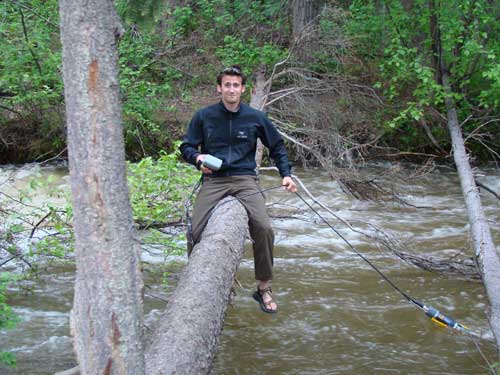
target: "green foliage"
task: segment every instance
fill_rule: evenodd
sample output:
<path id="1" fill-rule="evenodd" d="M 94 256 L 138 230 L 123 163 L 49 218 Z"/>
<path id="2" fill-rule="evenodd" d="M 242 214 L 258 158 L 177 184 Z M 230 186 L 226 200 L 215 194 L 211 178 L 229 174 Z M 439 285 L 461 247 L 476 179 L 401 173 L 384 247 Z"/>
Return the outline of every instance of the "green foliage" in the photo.
<path id="1" fill-rule="evenodd" d="M 57 102 L 61 102 L 62 80 L 58 70 L 61 64 L 61 59 L 59 47 L 58 13 L 57 0 L 50 0 L 46 1 L 30 1 L 30 7 L 26 8 L 20 3 L 10 1 L 0 4 L 0 16 L 3 20 L 0 24 L 0 46 L 2 50 L 2 58 L 0 62 L 0 86 L 8 95 L 11 105 L 25 105 L 33 109 L 46 108 Z"/>
<path id="2" fill-rule="evenodd" d="M 174 235 L 166 234 L 158 230 L 153 229 L 149 229 L 141 239 L 142 244 L 146 249 L 149 247 L 160 248 L 165 257 L 173 255 L 181 255 L 185 254 L 186 250 L 185 242 L 186 240 L 185 235 L 181 233 Z"/>
<path id="3" fill-rule="evenodd" d="M 0 234 L 0 256 L 11 257 L 7 254 L 18 257 L 22 254 L 24 260 L 35 272 L 39 265 L 70 260 L 74 249 L 74 233 L 71 225 L 72 211 L 68 186 L 50 177 L 44 178 L 36 173 L 34 178 L 27 182 L 26 187 L 10 198 L 0 200 L 2 206 L 1 217 L 3 224 Z M 167 226 L 181 221 L 184 214 L 184 203 L 199 175 L 193 167 L 179 161 L 179 150 L 170 154 L 162 153 L 158 160 L 148 157 L 135 164 L 128 163 L 128 178 L 131 202 L 134 219 L 147 229 L 143 234 L 144 243 L 164 247 L 166 253 L 179 252 L 183 248 L 184 234 L 167 235 L 146 228 L 151 224 Z M 22 251 L 20 243 L 30 235 L 34 235 L 28 251 Z M 48 197 L 41 203 L 37 203 L 39 195 Z"/>
<path id="4" fill-rule="evenodd" d="M 149 224 L 157 222 L 166 223 L 179 221 L 184 212 L 183 209 L 183 202 L 191 192 L 192 186 L 199 176 L 195 173 L 192 167 L 184 163 L 179 163 L 178 159 L 179 151 L 177 150 L 170 154 L 162 153 L 159 159 L 156 161 L 149 157 L 143 159 L 137 163 L 128 165 L 129 171 L 128 176 L 131 201 L 135 220 Z"/>
<path id="5" fill-rule="evenodd" d="M 0 364 L 4 364 L 10 367 L 15 368 L 17 364 L 16 358 L 14 354 L 13 353 L 5 352 L 0 352 Z"/>
<path id="6" fill-rule="evenodd" d="M 155 22 L 156 21 L 164 16 L 161 10 L 162 0 L 116 0 L 115 4 L 117 11 L 125 22 L 136 24 L 147 28 L 152 27 Z"/>
<path id="7" fill-rule="evenodd" d="M 0 274 L 0 329 L 11 329 L 15 327 L 19 320 L 14 314 L 12 310 L 6 303 L 6 297 L 5 292 L 8 284 L 13 281 L 13 277 L 10 273 L 2 272 Z"/>
<path id="8" fill-rule="evenodd" d="M 441 113 L 446 116 L 443 88 L 439 79 L 439 68 L 435 46 L 430 27 L 434 14 L 442 46 L 442 55 L 448 69 L 453 98 L 457 105 L 459 114 L 462 119 L 467 118 L 472 112 L 481 113 L 500 106 L 500 84 L 498 59 L 500 47 L 500 28 L 494 20 L 500 12 L 500 7 L 487 0 L 436 2 L 434 12 L 431 0 L 417 0 L 410 5 L 394 0 L 390 0 L 382 3 L 374 1 L 354 1 L 350 9 L 353 17 L 348 29 L 352 36 L 356 35 L 356 47 L 359 54 L 379 66 L 380 80 L 375 86 L 382 90 L 391 107 L 398 112 L 389 113 L 391 118 L 385 123 L 386 131 L 402 130 L 417 126 L 417 121 L 431 113 Z M 471 130 L 480 125 L 479 121 L 469 126 Z M 419 132 L 413 132 L 415 141 L 419 139 Z"/>
<path id="9" fill-rule="evenodd" d="M 24 129 L 22 135 L 19 135 L 18 143 L 32 143 L 31 148 L 40 148 L 39 152 L 46 152 L 52 148 L 59 148 L 64 142 L 63 122 L 61 111 L 63 100 L 63 86 L 61 74 L 61 59 L 58 20 L 58 4 L 56 0 L 35 0 L 28 3 L 9 1 L 0 2 L 0 48 L 2 55 L 0 62 L 0 104 L 5 108 L 9 108 L 10 118 L 0 118 L 0 125 L 8 123 L 10 119 L 17 116 L 23 124 Z M 28 135 L 45 140 L 43 145 L 26 138 Z M 17 156 L 18 159 L 29 158 L 30 153 Z"/>
<path id="10" fill-rule="evenodd" d="M 16 132 L 17 123 L 23 125 L 22 133 L 15 139 L 17 146 L 32 149 L 33 154 L 19 152 L 18 161 L 32 160 L 42 153 L 50 155 L 56 153 L 65 146 L 63 107 L 64 102 L 58 12 L 58 2 L 54 0 L 45 1 L 37 0 L 28 3 L 9 1 L 0 3 L 0 48 L 2 52 L 0 63 L 0 105 L 7 109 L 8 117 L 0 118 L 0 125 L 8 125 L 12 127 L 11 132 Z M 164 9 L 160 11 L 161 1 L 131 2 L 123 0 L 117 2 L 117 7 L 124 18 L 126 32 L 119 44 L 120 62 L 120 82 L 122 93 L 126 146 L 129 156 L 135 158 L 155 154 L 168 143 L 168 133 L 162 130 L 158 120 L 160 110 L 171 110 L 162 106 L 171 93 L 172 80 L 179 78 L 179 72 L 163 65 L 157 57 L 158 51 L 163 42 L 162 35 L 149 31 L 140 32 L 136 23 L 151 18 L 153 24 L 167 13 Z"/>
<path id="11" fill-rule="evenodd" d="M 186 36 L 195 30 L 198 25 L 196 19 L 193 9 L 189 7 L 176 7 L 173 11 L 171 15 L 174 21 L 171 28 L 168 31 L 171 36 L 178 35 L 182 36 Z"/>
<path id="12" fill-rule="evenodd" d="M 479 99 L 485 108 L 500 108 L 500 63 L 495 64 L 490 64 L 489 67 L 482 72 L 482 77 L 486 79 L 487 85 L 480 92 Z M 498 61 L 494 54 L 490 54 L 489 57 Z"/>
<path id="13" fill-rule="evenodd" d="M 175 73 L 161 68 L 154 59 L 155 53 L 154 46 L 156 37 L 152 34 L 134 35 L 133 29 L 129 29 L 123 37 L 119 45 L 120 59 L 120 86 L 123 94 L 122 98 L 125 132 L 125 142 L 128 150 L 139 149 L 133 145 L 140 145 L 140 155 L 132 155 L 136 157 L 155 153 L 159 146 L 166 143 L 165 137 L 156 117 L 158 112 L 171 92 L 171 80 L 175 77 Z"/>
<path id="14" fill-rule="evenodd" d="M 19 321 L 19 318 L 13 313 L 12 309 L 6 302 L 6 297 L 5 292 L 8 284 L 13 281 L 12 274 L 4 272 L 0 272 L 0 330 L 6 329 L 10 329 L 14 328 Z M 0 352 L 0 364 L 5 364 L 12 367 L 15 367 L 16 363 L 15 357 L 12 353 L 4 352 Z"/>
<path id="15" fill-rule="evenodd" d="M 250 38 L 246 40 L 239 39 L 234 36 L 226 36 L 224 39 L 224 45 L 216 49 L 216 54 L 221 60 L 226 67 L 233 64 L 238 64 L 245 67 L 246 73 L 250 73 L 262 64 L 271 67 L 278 62 L 286 57 L 287 53 L 287 50 L 278 46 L 266 43 L 260 46 L 255 38 Z"/>
<path id="16" fill-rule="evenodd" d="M 286 17 L 283 11 L 284 3 L 280 1 L 261 2 L 249 1 L 211 0 L 200 0 L 191 6 L 175 7 L 171 14 L 168 31 L 169 35 L 179 38 L 188 37 L 194 32 L 202 35 L 203 44 L 210 48 L 199 49 L 204 53 L 214 53 L 219 58 L 223 65 L 241 64 L 249 74 L 258 66 L 263 65 L 271 67 L 286 55 L 287 48 L 281 44 L 279 40 L 273 41 L 272 36 L 279 35 L 285 28 Z"/>

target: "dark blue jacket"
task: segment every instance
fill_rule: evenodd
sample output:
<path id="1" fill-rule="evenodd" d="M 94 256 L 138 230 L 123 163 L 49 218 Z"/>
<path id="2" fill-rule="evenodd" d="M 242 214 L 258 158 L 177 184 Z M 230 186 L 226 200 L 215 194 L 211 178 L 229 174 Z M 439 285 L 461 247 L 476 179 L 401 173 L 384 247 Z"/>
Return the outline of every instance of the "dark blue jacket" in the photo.
<path id="1" fill-rule="evenodd" d="M 219 103 L 203 108 L 195 114 L 190 123 L 180 148 L 184 160 L 196 166 L 196 157 L 200 154 L 210 154 L 223 160 L 221 169 L 211 175 L 214 176 L 247 175 L 255 175 L 256 162 L 255 158 L 257 138 L 261 139 L 262 143 L 269 149 L 270 156 L 275 162 L 282 177 L 291 176 L 291 170 L 283 140 L 274 126 L 264 113 L 241 103 L 238 112 L 232 112 L 226 109 L 223 103 Z"/>

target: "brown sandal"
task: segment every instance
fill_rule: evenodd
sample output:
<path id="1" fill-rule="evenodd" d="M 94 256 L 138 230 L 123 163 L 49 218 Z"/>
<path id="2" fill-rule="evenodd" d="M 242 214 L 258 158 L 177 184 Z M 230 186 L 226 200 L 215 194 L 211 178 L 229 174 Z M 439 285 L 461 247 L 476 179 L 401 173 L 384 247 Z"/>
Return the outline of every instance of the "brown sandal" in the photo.
<path id="1" fill-rule="evenodd" d="M 268 313 L 277 313 L 277 309 L 278 308 L 274 309 L 269 308 L 272 303 L 274 302 L 272 296 L 272 291 L 271 287 L 268 287 L 263 289 L 257 288 L 257 292 L 254 292 L 253 297 L 259 304 L 262 311 Z M 264 301 L 263 297 L 267 292 L 271 298 L 269 301 L 265 302 Z"/>

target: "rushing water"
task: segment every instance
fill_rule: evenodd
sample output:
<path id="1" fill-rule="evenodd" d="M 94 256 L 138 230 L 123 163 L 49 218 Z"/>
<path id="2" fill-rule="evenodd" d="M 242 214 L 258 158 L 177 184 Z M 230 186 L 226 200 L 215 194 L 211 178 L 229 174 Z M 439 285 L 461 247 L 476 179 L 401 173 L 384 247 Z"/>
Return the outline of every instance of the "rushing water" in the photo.
<path id="1" fill-rule="evenodd" d="M 297 219 L 274 219 L 276 236 L 274 288 L 280 311 L 275 315 L 262 314 L 251 296 L 255 285 L 250 250 L 241 265 L 238 277 L 241 284 L 234 307 L 229 308 L 213 374 L 488 374 L 486 364 L 473 341 L 468 337 L 434 325 L 428 318 L 399 295 L 340 239 L 308 211 L 296 196 L 279 190 L 268 193 L 268 202 L 276 202 L 272 212 L 291 215 L 297 207 L 302 209 Z M 407 181 L 404 171 L 392 179 L 392 186 L 402 197 L 420 208 L 411 208 L 392 203 L 358 202 L 342 193 L 337 183 L 319 171 L 299 171 L 299 176 L 319 199 L 333 209 L 339 217 L 351 221 L 356 228 L 368 229 L 368 224 L 373 224 L 399 239 L 409 251 L 439 257 L 451 256 L 458 250 L 469 251 L 467 219 L 457 175 L 448 169 L 440 169 L 417 179 Z M 0 350 L 15 352 L 19 365 L 15 371 L 0 366 L 0 374 L 48 374 L 75 366 L 68 326 L 68 316 L 72 301 L 73 269 L 58 268 L 34 281 L 32 293 L 26 294 L 13 290 L 9 300 L 22 320 L 14 330 L 0 332 Z M 342 234 L 401 288 L 415 298 L 444 312 L 466 325 L 491 337 L 486 316 L 488 304 L 483 287 L 478 283 L 427 272 L 409 265 L 382 250 L 372 241 L 346 228 L 331 216 L 326 215 Z M 495 243 L 500 245 L 500 203 L 490 193 L 483 193 L 482 198 Z M 151 327 L 165 303 L 146 295 L 146 324 Z M 488 168 L 481 181 L 500 192 L 500 171 Z M 496 351 L 490 341 L 481 341 L 480 348 L 488 358 L 494 359 Z M 267 188 L 280 182 L 276 177 L 264 176 L 261 184 Z M 151 279 L 146 281 L 156 294 L 162 291 L 161 281 Z M 382 171 L 386 165 L 372 166 L 372 173 Z M 180 267 L 171 265 L 174 276 Z"/>

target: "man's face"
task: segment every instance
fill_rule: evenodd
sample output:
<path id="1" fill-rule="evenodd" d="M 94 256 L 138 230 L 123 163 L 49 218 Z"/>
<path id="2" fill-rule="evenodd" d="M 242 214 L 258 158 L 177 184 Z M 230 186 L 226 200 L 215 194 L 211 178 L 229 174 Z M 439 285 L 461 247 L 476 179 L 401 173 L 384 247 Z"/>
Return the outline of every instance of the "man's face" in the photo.
<path id="1" fill-rule="evenodd" d="M 228 105 L 232 105 L 239 104 L 241 97 L 242 93 L 245 91 L 245 87 L 242 83 L 242 77 L 238 76 L 226 75 L 222 76 L 221 84 L 217 86 L 217 90 L 222 96 L 222 100 L 224 104 Z"/>

